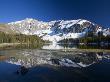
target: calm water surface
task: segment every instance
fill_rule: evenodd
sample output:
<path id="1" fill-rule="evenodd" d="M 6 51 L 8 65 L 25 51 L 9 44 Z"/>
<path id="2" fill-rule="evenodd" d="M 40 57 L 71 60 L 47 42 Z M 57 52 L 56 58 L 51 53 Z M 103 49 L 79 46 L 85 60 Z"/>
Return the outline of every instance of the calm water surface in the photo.
<path id="1" fill-rule="evenodd" d="M 108 52 L 87 52 L 71 51 L 71 52 L 56 50 L 50 50 L 32 49 L 11 49 L 9 50 L 1 50 L 0 53 L 0 82 L 110 82 L 110 53 Z M 45 46 L 44 48 L 46 48 Z"/>

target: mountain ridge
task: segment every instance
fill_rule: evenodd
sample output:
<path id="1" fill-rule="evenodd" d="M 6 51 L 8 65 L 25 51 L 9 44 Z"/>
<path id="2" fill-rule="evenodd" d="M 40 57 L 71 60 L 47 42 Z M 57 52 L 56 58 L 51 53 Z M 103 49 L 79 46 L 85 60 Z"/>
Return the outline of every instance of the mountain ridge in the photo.
<path id="1" fill-rule="evenodd" d="M 90 21 L 84 19 L 70 20 L 58 20 L 47 22 L 40 21 L 32 18 L 27 18 L 25 19 L 20 21 L 12 22 L 7 24 L 9 28 L 10 29 L 14 32 L 19 34 L 32 35 L 36 35 L 40 37 L 44 40 L 48 40 L 53 42 L 57 42 L 63 39 L 65 39 L 74 38 L 72 39 L 84 37 L 87 33 L 93 32 L 95 36 L 96 34 L 97 36 L 98 32 L 103 32 L 103 35 L 106 36 L 110 35 L 110 28 L 106 28 L 105 30 L 105 28 L 98 25 L 94 23 L 93 23 Z"/>

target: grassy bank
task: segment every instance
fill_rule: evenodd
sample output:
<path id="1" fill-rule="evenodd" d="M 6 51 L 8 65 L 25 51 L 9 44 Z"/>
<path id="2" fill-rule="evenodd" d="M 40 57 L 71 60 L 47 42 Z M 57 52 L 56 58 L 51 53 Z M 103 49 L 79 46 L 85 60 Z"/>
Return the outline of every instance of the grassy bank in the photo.
<path id="1" fill-rule="evenodd" d="M 34 44 L 22 43 L 0 43 L 0 50 L 11 49 L 37 49 L 35 48 L 40 49 L 41 49 L 43 45 L 44 44 Z"/>

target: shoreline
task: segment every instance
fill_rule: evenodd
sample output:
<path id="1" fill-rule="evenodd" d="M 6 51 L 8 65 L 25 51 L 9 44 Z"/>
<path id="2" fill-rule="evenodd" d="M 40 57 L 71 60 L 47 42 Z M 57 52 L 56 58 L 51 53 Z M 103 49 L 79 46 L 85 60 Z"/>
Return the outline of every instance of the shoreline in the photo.
<path id="1" fill-rule="evenodd" d="M 51 49 L 50 50 L 55 51 L 59 51 L 72 52 L 110 52 L 110 49 L 72 49 L 68 48 L 70 49 Z M 7 49 L 7 47 L 12 47 L 20 45 L 25 45 L 29 43 L 0 43 L 0 48 L 3 49 Z M 49 50 L 49 49 L 40 49 L 43 50 Z"/>
<path id="2" fill-rule="evenodd" d="M 25 43 L 0 43 L 0 48 L 3 47 L 14 46 L 16 46 L 22 44 L 27 44 Z"/>
<path id="3" fill-rule="evenodd" d="M 0 43 L 0 48 L 3 47 L 12 46 L 21 44 L 19 43 Z"/>
<path id="4" fill-rule="evenodd" d="M 108 49 L 61 49 L 61 51 L 70 52 L 110 52 L 110 50 Z"/>

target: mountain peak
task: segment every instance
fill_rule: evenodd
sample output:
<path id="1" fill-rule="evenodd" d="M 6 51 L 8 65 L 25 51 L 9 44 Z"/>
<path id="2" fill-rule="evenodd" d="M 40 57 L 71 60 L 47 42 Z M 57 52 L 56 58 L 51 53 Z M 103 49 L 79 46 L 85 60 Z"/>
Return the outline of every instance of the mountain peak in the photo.
<path id="1" fill-rule="evenodd" d="M 42 39 L 51 41 L 55 42 L 59 41 L 63 39 L 70 38 L 78 38 L 83 37 L 88 33 L 92 31 L 96 35 L 98 32 L 103 31 L 103 33 L 105 36 L 110 35 L 110 34 L 109 30 L 105 29 L 107 30 L 102 29 L 104 28 L 96 24 L 84 19 L 68 20 L 58 20 L 47 22 L 39 21 L 35 19 L 31 18 L 26 18 L 26 19 L 19 21 L 13 22 L 8 24 L 12 30 L 16 31 L 18 33 L 29 35 L 36 35 L 40 37 L 42 37 Z"/>

